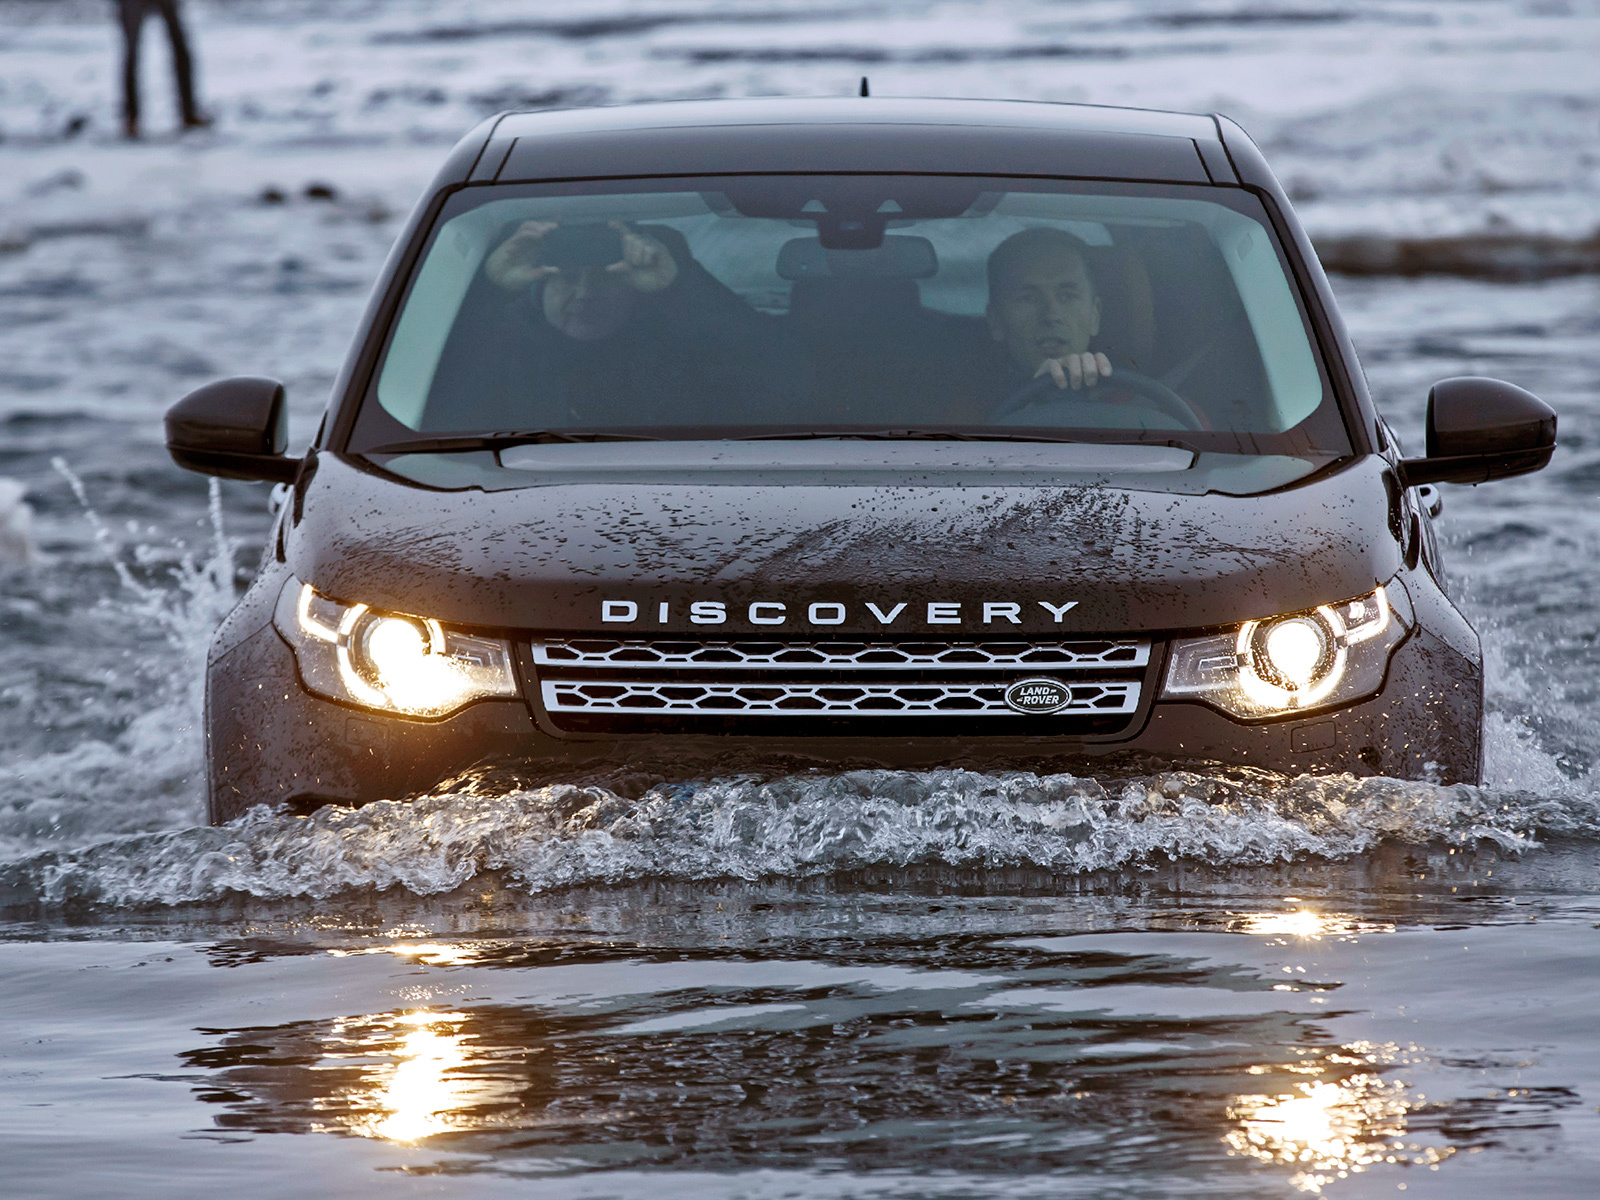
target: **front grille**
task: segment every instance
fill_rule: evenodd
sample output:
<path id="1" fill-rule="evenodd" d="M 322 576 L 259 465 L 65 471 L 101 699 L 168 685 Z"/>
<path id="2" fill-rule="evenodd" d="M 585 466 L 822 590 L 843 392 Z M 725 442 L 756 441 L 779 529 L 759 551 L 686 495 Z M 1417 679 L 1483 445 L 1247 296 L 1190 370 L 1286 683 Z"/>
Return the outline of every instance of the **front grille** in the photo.
<path id="1" fill-rule="evenodd" d="M 625 639 L 573 636 L 531 642 L 527 647 L 529 672 L 540 709 L 556 730 L 579 733 L 686 732 L 772 734 L 966 734 L 967 727 L 940 718 L 980 717 L 986 733 L 1112 734 L 1125 727 L 1138 710 L 1151 662 L 1151 644 L 1143 639 L 916 641 L 729 639 Z M 1066 689 L 1067 701 L 1052 714 L 1020 713 L 1006 704 L 1006 690 L 1019 680 L 1044 677 L 1056 680 Z"/>
<path id="2" fill-rule="evenodd" d="M 599 681 L 542 681 L 540 690 L 548 712 L 624 713 L 653 712 L 756 715 L 827 715 L 1018 716 L 1004 701 L 1005 684 L 916 682 L 853 684 L 831 683 L 688 683 L 682 682 L 618 683 Z M 1137 707 L 1140 689 L 1139 681 L 1071 683 L 1071 700 L 1058 713 L 1105 715 L 1132 713 Z"/>

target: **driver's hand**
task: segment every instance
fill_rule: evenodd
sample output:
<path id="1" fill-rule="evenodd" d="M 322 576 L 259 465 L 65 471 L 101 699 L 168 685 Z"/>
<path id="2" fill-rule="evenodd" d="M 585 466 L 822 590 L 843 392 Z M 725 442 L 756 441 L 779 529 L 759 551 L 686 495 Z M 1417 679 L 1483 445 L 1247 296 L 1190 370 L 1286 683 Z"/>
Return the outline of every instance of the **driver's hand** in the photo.
<path id="1" fill-rule="evenodd" d="M 678 272 L 677 264 L 668 249 L 658 240 L 630 229 L 622 221 L 611 221 L 610 225 L 621 234 L 623 259 L 606 267 L 606 271 L 621 278 L 628 286 L 641 293 L 649 293 L 663 290 L 673 283 Z"/>
<path id="2" fill-rule="evenodd" d="M 1080 354 L 1072 354 L 1057 358 L 1046 359 L 1035 372 L 1035 378 L 1049 374 L 1058 388 L 1065 389 L 1070 387 L 1075 390 L 1085 387 L 1096 387 L 1100 378 L 1111 378 L 1112 368 L 1106 354 L 1085 352 Z"/>
<path id="3" fill-rule="evenodd" d="M 524 221 L 512 236 L 504 242 L 490 255 L 485 264 L 485 273 L 493 283 L 508 290 L 524 288 L 549 275 L 556 273 L 559 268 L 537 265 L 541 239 L 558 226 L 556 221 Z"/>

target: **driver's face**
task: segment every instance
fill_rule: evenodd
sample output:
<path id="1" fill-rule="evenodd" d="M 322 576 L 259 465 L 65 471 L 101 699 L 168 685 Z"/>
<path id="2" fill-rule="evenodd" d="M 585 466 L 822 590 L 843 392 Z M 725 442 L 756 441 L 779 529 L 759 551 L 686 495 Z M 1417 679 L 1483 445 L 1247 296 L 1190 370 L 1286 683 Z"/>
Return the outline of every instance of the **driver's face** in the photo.
<path id="1" fill-rule="evenodd" d="M 1101 307 L 1082 256 L 1070 247 L 1046 246 L 1033 259 L 1009 269 L 990 298 L 987 316 L 993 338 L 1004 344 L 1018 365 L 1031 376 L 1045 360 L 1086 352 L 1091 338 L 1099 331 Z"/>
<path id="2" fill-rule="evenodd" d="M 632 312 L 638 293 L 616 274 L 599 267 L 586 267 L 580 269 L 562 270 L 545 278 L 542 294 L 543 311 L 548 323 L 575 340 L 596 341 L 611 337 L 626 323 Z"/>

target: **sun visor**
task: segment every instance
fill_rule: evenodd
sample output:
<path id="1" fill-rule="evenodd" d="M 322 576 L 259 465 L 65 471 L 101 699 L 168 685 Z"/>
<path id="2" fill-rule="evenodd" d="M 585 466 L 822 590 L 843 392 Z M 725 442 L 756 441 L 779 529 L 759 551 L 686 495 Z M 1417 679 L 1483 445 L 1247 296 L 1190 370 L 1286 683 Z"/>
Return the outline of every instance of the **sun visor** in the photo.
<path id="1" fill-rule="evenodd" d="M 751 173 L 946 173 L 1065 177 L 1208 184 L 1212 182 L 1193 139 L 1162 135 L 1026 129 L 986 126 L 920 126 L 888 123 L 881 125 L 754 124 L 561 132 L 515 139 L 496 177 L 499 182 L 616 177 L 721 175 Z"/>

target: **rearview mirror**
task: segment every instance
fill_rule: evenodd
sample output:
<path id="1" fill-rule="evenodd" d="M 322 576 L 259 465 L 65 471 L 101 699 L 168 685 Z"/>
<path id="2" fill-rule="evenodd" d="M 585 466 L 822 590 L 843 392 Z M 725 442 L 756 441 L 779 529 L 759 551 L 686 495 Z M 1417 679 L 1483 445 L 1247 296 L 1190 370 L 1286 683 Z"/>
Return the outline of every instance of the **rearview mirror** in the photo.
<path id="1" fill-rule="evenodd" d="M 933 244 L 924 237 L 908 235 L 885 236 L 877 247 L 861 249 L 830 249 L 818 238 L 795 238 L 784 243 L 777 258 L 776 271 L 782 279 L 793 280 L 820 277 L 899 279 L 924 279 L 937 273 L 939 264 Z"/>
<path id="2" fill-rule="evenodd" d="M 1401 461 L 1400 476 L 1405 487 L 1441 482 L 1474 484 L 1539 470 L 1550 461 L 1556 442 L 1557 416 L 1549 406 L 1520 387 L 1496 379 L 1468 376 L 1445 379 L 1435 384 L 1429 393 L 1426 434 L 1426 457 Z"/>
<path id="3" fill-rule="evenodd" d="M 168 410 L 165 419 L 166 442 L 170 455 L 179 466 L 204 474 L 235 479 L 281 482 L 293 482 L 302 460 L 287 456 L 287 412 L 283 385 L 275 380 L 257 377 L 237 377 L 210 383 L 190 393 Z"/>

